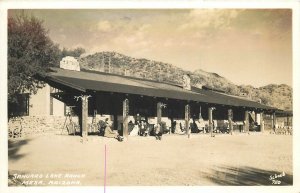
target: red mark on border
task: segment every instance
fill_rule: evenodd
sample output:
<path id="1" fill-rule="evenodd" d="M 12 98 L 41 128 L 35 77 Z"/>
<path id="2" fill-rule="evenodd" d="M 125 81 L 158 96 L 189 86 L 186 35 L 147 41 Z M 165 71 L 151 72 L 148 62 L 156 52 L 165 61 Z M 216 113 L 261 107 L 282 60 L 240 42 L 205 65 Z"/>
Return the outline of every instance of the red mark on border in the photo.
<path id="1" fill-rule="evenodd" d="M 105 145 L 105 154 L 104 167 L 104 193 L 106 193 L 106 143 Z"/>

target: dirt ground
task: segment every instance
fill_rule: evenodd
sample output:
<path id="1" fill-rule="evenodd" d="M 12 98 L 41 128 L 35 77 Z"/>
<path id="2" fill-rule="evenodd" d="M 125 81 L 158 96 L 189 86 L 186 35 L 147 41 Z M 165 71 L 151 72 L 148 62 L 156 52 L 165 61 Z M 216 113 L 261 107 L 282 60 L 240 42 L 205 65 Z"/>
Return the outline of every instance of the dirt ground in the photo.
<path id="1" fill-rule="evenodd" d="M 158 141 L 153 137 L 131 137 L 127 142 L 119 142 L 115 140 L 91 135 L 86 142 L 80 142 L 81 138 L 77 136 L 64 136 L 56 135 L 40 136 L 19 140 L 9 141 L 9 165 L 10 185 L 17 184 L 46 186 L 57 185 L 78 185 L 103 186 L 105 173 L 105 145 L 106 147 L 106 186 L 143 186 L 150 185 L 161 186 L 216 185 L 272 185 L 280 183 L 280 185 L 289 185 L 293 183 L 292 162 L 292 136 L 263 134 L 254 134 L 218 135 L 212 138 L 208 135 L 198 134 L 190 137 L 175 135 L 164 135 L 162 141 Z"/>

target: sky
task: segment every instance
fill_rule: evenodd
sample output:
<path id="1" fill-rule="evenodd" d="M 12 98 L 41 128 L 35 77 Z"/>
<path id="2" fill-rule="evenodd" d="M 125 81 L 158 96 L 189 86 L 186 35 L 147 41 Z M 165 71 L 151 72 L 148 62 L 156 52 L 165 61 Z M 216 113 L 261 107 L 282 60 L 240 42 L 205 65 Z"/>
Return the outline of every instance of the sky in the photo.
<path id="1" fill-rule="evenodd" d="M 49 37 L 61 47 L 72 49 L 78 47 L 84 48 L 88 54 L 104 51 L 113 51 L 133 57 L 166 62 L 189 71 L 200 69 L 218 74 L 239 85 L 252 85 L 256 87 L 272 84 L 286 84 L 292 86 L 292 11 L 288 9 L 147 9 L 134 9 L 62 10 L 26 10 L 25 12 L 33 15 L 43 20 L 45 28 L 49 30 Z M 19 12 L 10 10 L 9 16 Z"/>

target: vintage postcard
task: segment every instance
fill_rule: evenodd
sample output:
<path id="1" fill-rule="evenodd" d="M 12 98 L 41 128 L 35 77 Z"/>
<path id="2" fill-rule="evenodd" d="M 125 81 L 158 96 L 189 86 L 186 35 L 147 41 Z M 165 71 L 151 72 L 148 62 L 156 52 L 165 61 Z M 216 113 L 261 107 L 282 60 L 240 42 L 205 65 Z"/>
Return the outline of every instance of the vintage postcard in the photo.
<path id="1" fill-rule="evenodd" d="M 53 192 L 54 188 L 62 192 L 119 192 L 212 191 L 231 192 L 250 191 L 295 192 L 300 192 L 297 176 L 299 145 L 296 139 L 297 114 L 295 97 L 299 82 L 294 74 L 298 71 L 295 40 L 299 40 L 298 20 L 299 10 L 296 2 L 281 4 L 245 5 L 236 3 L 231 6 L 224 4 L 199 4 L 195 1 L 191 5 L 155 2 L 149 8 L 149 1 L 144 3 L 131 2 L 118 4 L 103 2 L 83 6 L 74 0 L 75 6 L 60 3 L 48 4 L 19 4 L 4 1 L 1 16 L 5 29 L 1 32 L 5 42 L 3 54 L 3 92 L 5 96 L 2 121 L 3 146 L 0 151 L 4 155 L 3 188 L 3 192 Z"/>

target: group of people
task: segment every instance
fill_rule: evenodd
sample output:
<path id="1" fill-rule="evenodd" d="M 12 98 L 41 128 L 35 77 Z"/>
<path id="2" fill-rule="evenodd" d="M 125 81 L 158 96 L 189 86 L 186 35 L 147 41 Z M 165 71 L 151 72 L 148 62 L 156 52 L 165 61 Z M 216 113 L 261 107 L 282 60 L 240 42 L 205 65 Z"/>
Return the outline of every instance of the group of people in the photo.
<path id="1" fill-rule="evenodd" d="M 149 124 L 145 119 L 141 119 L 139 115 L 138 113 L 133 123 L 132 119 L 128 124 L 128 132 L 130 136 L 154 136 L 157 140 L 161 140 L 164 133 L 186 134 L 185 124 L 180 121 L 176 122 L 176 121 L 171 122 L 170 128 L 167 128 L 167 125 L 163 122 L 162 122 L 155 124 Z M 103 136 L 105 137 L 118 139 L 117 140 L 122 142 L 124 138 L 120 135 L 118 131 L 112 129 L 113 125 L 112 121 L 111 120 L 110 122 L 108 118 L 106 118 L 104 123 L 102 123 Z M 207 127 L 207 123 L 202 119 L 197 120 L 191 119 L 190 119 L 189 124 L 189 128 L 190 128 L 192 133 L 197 133 L 201 132 L 206 133 Z"/>
<path id="2" fill-rule="evenodd" d="M 161 140 L 162 138 L 163 131 L 163 127 L 162 123 L 155 124 L 151 129 L 150 124 L 147 123 L 146 120 L 138 120 L 133 124 L 131 120 L 128 125 L 130 126 L 129 129 L 129 135 L 132 136 L 145 136 L 145 137 L 150 135 L 155 136 L 155 137 L 157 140 Z M 120 135 L 118 131 L 112 129 L 113 127 L 113 122 L 106 118 L 104 122 L 102 121 L 100 125 L 100 131 L 101 129 L 104 137 L 113 138 L 117 139 L 118 141 L 122 141 L 124 140 L 123 136 Z"/>
<path id="3" fill-rule="evenodd" d="M 201 132 L 206 133 L 207 121 L 205 121 L 202 119 L 196 120 L 191 118 L 188 123 L 190 129 L 192 133 L 199 133 Z M 185 134 L 186 132 L 185 121 L 183 120 L 179 121 L 173 121 L 172 124 L 171 128 L 171 132 L 177 134 Z"/>
<path id="4" fill-rule="evenodd" d="M 135 122 L 134 124 L 131 120 L 128 124 L 129 126 L 129 135 L 134 136 L 148 136 L 149 134 L 149 125 L 145 120 L 141 120 L 139 121 L 135 121 Z"/>
<path id="5" fill-rule="evenodd" d="M 130 126 L 131 124 L 131 128 L 129 128 L 129 135 L 132 136 L 144 136 L 144 137 L 152 135 L 158 140 L 160 140 L 162 139 L 163 129 L 162 123 L 155 124 L 152 128 L 151 126 L 146 120 L 142 119 L 143 120 L 136 120 L 134 125 L 131 120 L 129 123 Z"/>
<path id="6" fill-rule="evenodd" d="M 149 121 L 149 124 L 146 118 L 141 118 L 138 113 L 134 119 L 129 121 L 128 126 L 128 134 L 131 136 L 154 136 L 158 140 L 162 139 L 163 134 L 167 133 L 182 134 L 186 133 L 185 120 L 178 120 L 167 123 L 163 121 L 159 123 Z M 122 142 L 124 138 L 120 135 L 118 131 L 112 129 L 113 127 L 113 123 L 107 117 L 104 122 L 103 120 L 99 126 L 100 130 L 100 135 L 103 135 L 105 137 L 118 139 L 117 140 Z M 191 133 L 198 133 L 202 132 L 205 133 L 209 132 L 209 124 L 207 120 L 203 120 L 203 118 L 197 119 L 191 118 L 188 123 Z M 213 120 L 212 125 L 213 132 L 217 132 L 228 133 L 229 131 L 229 122 L 226 120 Z M 250 130 L 260 130 L 259 126 L 257 122 L 250 123 Z"/>

